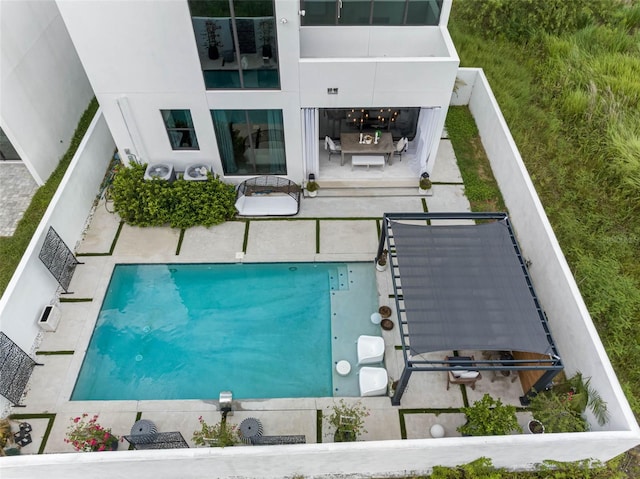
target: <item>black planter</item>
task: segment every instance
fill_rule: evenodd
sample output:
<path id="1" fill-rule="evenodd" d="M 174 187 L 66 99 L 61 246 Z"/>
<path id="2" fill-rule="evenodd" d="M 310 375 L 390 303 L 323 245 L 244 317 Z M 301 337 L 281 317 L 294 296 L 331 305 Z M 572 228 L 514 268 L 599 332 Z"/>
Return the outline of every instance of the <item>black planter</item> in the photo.
<path id="1" fill-rule="evenodd" d="M 356 435 L 353 431 L 349 431 L 337 430 L 336 431 L 334 435 L 334 442 L 352 442 L 356 441 Z"/>
<path id="2" fill-rule="evenodd" d="M 217 46 L 214 45 L 210 45 L 208 51 L 208 55 L 210 59 L 215 60 L 219 58 L 219 52 Z"/>

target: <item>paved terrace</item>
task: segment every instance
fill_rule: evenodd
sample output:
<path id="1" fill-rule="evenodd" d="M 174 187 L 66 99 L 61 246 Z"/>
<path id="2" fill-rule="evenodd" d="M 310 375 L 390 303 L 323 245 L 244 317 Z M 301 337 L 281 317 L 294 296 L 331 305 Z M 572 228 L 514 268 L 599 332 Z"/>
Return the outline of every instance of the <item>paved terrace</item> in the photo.
<path id="1" fill-rule="evenodd" d="M 325 261 L 371 261 L 372 268 L 379 237 L 380 220 L 384 212 L 443 211 L 470 211 L 450 141 L 444 139 L 432 178 L 435 183 L 433 196 L 420 196 L 407 190 L 406 196 L 366 197 L 331 196 L 303 199 L 299 215 L 290 219 L 243 219 L 208 228 L 200 227 L 182 231 L 168 228 L 140 228 L 122 225 L 118 217 L 99 204 L 76 251 L 84 263 L 78 266 L 70 287 L 74 294 L 64 295 L 60 305 L 62 317 L 57 331 L 44 333 L 37 357 L 44 365 L 35 369 L 23 400 L 25 407 L 12 410 L 33 426 L 33 443 L 22 449 L 23 454 L 74 452 L 63 440 L 71 418 L 85 413 L 100 415 L 100 423 L 120 436 L 128 434 L 134 422 L 141 418 L 152 420 L 160 432 L 180 431 L 192 448 L 191 434 L 199 428 L 198 417 L 203 416 L 210 425 L 219 421 L 216 390 L 210 400 L 145 401 L 69 401 L 114 265 L 118 263 Z M 389 397 L 360 398 L 372 413 L 365 422 L 366 431 L 360 441 L 430 438 L 429 428 L 436 423 L 443 425 L 447 436 L 459 436 L 456 427 L 464 423 L 464 416 L 458 409 L 477 400 L 487 393 L 517 407 L 523 393 L 519 380 L 492 379 L 492 372 L 485 372 L 475 389 L 453 385 L 446 390 L 446 372 L 413 373 L 400 407 L 392 407 Z M 234 400 L 234 415 L 228 419 L 236 425 L 249 416 L 262 421 L 265 435 L 305 435 L 307 443 L 333 442 L 333 431 L 322 428 L 318 419 L 320 411 L 327 412 L 335 398 L 303 398 L 297 399 Z M 396 325 L 392 331 L 382 331 L 386 346 L 385 362 L 390 378 L 398 379 L 403 364 L 395 311 L 391 319 Z M 393 305 L 391 277 L 388 271 L 375 273 L 380 305 Z M 519 421 L 524 427 L 529 417 L 527 412 L 519 412 Z M 440 358 L 453 352 L 444 351 L 430 356 Z M 461 351 L 460 353 L 481 356 L 481 351 Z M 345 398 L 349 402 L 359 398 Z"/>

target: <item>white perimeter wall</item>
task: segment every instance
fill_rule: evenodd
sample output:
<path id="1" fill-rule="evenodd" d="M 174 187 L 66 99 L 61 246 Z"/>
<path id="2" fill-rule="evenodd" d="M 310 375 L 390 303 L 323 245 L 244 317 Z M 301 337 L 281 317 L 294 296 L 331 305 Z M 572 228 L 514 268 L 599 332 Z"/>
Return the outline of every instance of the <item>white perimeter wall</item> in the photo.
<path id="1" fill-rule="evenodd" d="M 48 230 L 51 225 L 68 246 L 73 250 L 82 233 L 100 185 L 113 154 L 115 146 L 100 109 L 93 120 L 44 216 L 12 278 L 0 300 L 0 330 L 28 353 L 32 352 L 39 332 L 38 321 L 43 308 L 57 297 L 58 283 L 39 259 L 39 253 Z M 5 411 L 7 404 L 3 397 L 0 397 L 0 411 Z"/>
<path id="2" fill-rule="evenodd" d="M 69 146 L 71 138 L 80 117 L 93 95 L 93 91 L 71 41 L 54 0 L 0 0 L 0 124 L 11 142 L 38 184 L 42 185 L 48 178 Z"/>
<path id="3" fill-rule="evenodd" d="M 601 428 L 592 416 L 590 420 L 593 430 L 601 429 L 630 430 L 636 434 L 636 443 L 640 442 L 640 431 L 620 386 L 583 300 L 514 141 L 484 74 L 481 69 L 461 69 L 461 74 L 472 88 L 469 100 L 469 108 L 476 121 L 482 141 L 506 204 L 524 256 L 531 262 L 529 270 L 535 288 L 547 315 L 550 328 L 569 376 L 578 371 L 591 378 L 591 383 L 607 403 L 611 416 L 610 423 Z"/>
<path id="4" fill-rule="evenodd" d="M 479 437 L 453 437 L 437 439 L 253 447 L 249 448 L 206 448 L 153 451 L 121 451 L 102 454 L 56 454 L 2 458 L 2 479 L 23 478 L 27 466 L 31 476 L 70 479 L 94 477 L 98 471 L 101 476 L 152 479 L 159 477 L 201 478 L 209 476 L 279 478 L 300 474 L 305 477 L 338 477 L 349 474 L 353 477 L 383 477 L 427 474 L 434 465 L 453 466 L 470 462 L 482 456 L 490 457 L 496 467 L 531 468 L 544 460 L 573 461 L 589 458 L 605 461 L 640 443 L 640 431 L 595 331 L 504 120 L 483 74 L 478 70 L 464 69 L 460 74 L 465 75 L 474 86 L 470 96 L 470 108 L 475 117 L 486 149 L 507 204 L 525 256 L 532 261 L 531 274 L 550 320 L 550 324 L 569 373 L 578 369 L 592 378 L 592 383 L 608 403 L 612 418 L 605 430 L 581 433 Z"/>

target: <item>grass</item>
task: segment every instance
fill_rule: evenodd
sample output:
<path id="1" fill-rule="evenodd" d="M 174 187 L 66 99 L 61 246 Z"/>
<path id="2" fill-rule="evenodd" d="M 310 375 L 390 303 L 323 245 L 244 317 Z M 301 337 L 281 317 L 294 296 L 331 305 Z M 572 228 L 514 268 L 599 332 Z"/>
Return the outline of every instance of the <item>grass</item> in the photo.
<path id="1" fill-rule="evenodd" d="M 12 237 L 0 237 L 0 280 L 0 295 L 3 294 L 12 276 L 36 230 L 60 183 L 84 135 L 98 108 L 98 101 L 94 98 L 82 115 L 70 143 L 68 150 L 63 156 L 58 165 L 45 184 L 36 191 L 29 206 L 18 224 Z"/>
<path id="2" fill-rule="evenodd" d="M 607 20 L 556 35 L 544 31 L 532 32 L 530 37 L 512 42 L 493 31 L 474 31 L 460 13 L 469 7 L 471 11 L 477 8 L 478 2 L 454 1 L 450 30 L 463 66 L 482 67 L 488 78 L 564 252 L 634 413 L 640 418 L 640 266 L 636 258 L 640 245 L 640 120 L 640 34 L 638 28 L 638 5 L 630 7 L 628 2 L 610 2 L 606 7 L 619 10 L 605 12 Z M 639 464 L 637 452 L 629 452 L 627 470 L 621 477 L 638 477 Z"/>

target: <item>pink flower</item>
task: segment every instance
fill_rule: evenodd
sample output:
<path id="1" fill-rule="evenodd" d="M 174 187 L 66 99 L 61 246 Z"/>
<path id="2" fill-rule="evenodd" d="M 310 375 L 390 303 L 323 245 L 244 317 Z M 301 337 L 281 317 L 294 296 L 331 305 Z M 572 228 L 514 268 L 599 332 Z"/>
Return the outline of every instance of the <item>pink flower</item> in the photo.
<path id="1" fill-rule="evenodd" d="M 99 446 L 98 451 L 104 451 L 105 449 L 105 445 L 100 445 L 100 448 Z"/>

